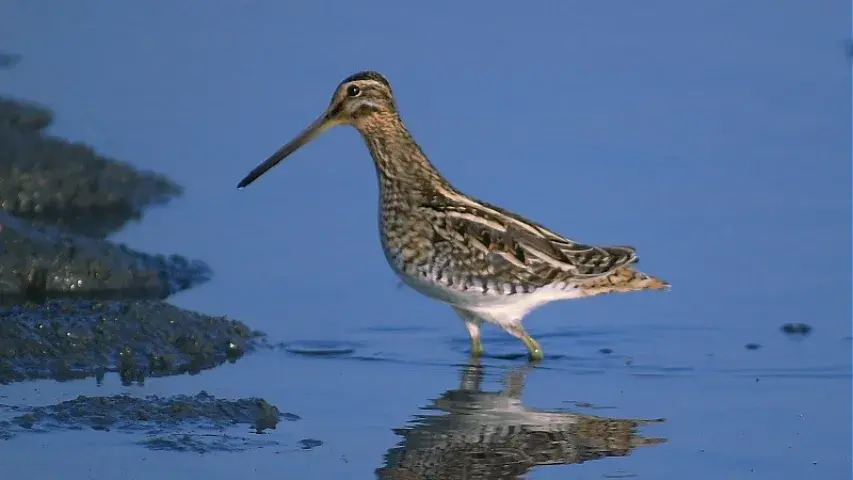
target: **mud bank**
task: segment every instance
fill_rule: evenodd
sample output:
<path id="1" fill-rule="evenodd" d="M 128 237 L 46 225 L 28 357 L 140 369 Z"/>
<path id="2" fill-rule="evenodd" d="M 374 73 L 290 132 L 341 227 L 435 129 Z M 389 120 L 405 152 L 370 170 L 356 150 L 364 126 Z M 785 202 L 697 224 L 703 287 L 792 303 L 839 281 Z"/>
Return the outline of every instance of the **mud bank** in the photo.
<path id="1" fill-rule="evenodd" d="M 123 382 L 142 381 L 145 377 L 200 371 L 234 359 L 251 349 L 263 335 L 236 321 L 189 312 L 159 301 L 173 294 L 209 281 L 213 273 L 204 262 L 177 255 L 154 255 L 140 252 L 102 238 L 154 204 L 167 202 L 183 189 L 162 175 L 140 171 L 121 162 L 100 156 L 87 146 L 51 137 L 43 132 L 52 122 L 52 112 L 38 104 L 0 97 L 0 383 L 43 378 L 62 380 L 119 372 Z"/>
<path id="2" fill-rule="evenodd" d="M 292 414 L 281 414 L 278 408 L 259 398 L 247 398 L 235 400 L 222 400 L 203 391 L 191 396 L 181 395 L 167 398 L 152 396 L 142 398 L 125 395 L 89 397 L 83 396 L 51 406 L 31 407 L 0 405 L 0 439 L 12 440 L 17 435 L 28 433 L 46 433 L 73 430 L 115 431 L 134 435 L 138 444 L 154 450 L 190 451 L 200 453 L 215 451 L 238 451 L 266 446 L 276 446 L 278 442 L 264 438 L 263 434 L 266 430 L 275 429 L 281 419 L 294 421 L 299 418 Z"/>
<path id="3" fill-rule="evenodd" d="M 100 156 L 87 146 L 48 136 L 43 131 L 53 121 L 51 112 L 38 104 L 0 97 L 0 247 L 0 302 L 46 299 L 52 297 L 121 298 L 161 298 L 207 281 L 212 273 L 206 264 L 177 255 L 166 256 L 145 254 L 102 239 L 132 219 L 139 219 L 144 209 L 156 204 L 162 204 L 182 193 L 182 188 L 162 175 L 140 171 L 119 161 Z"/>
<path id="4" fill-rule="evenodd" d="M 103 298 L 160 298 L 205 282 L 212 276 L 209 267 L 201 261 L 192 261 L 178 255 L 167 256 L 145 254 L 105 240 L 96 239 L 46 226 L 35 226 L 0 209 L 0 300 L 33 299 L 37 300 L 50 297 L 81 296 Z"/>
<path id="5" fill-rule="evenodd" d="M 178 255 L 156 255 L 139 252 L 104 238 L 130 221 L 141 218 L 144 210 L 155 204 L 163 204 L 182 193 L 182 188 L 160 174 L 140 171 L 124 163 L 101 156 L 88 146 L 49 136 L 43 131 L 52 123 L 52 112 L 38 104 L 0 98 L 0 384 L 39 379 L 68 380 L 117 373 L 123 384 L 143 383 L 146 378 L 197 372 L 237 359 L 264 344 L 264 335 L 235 320 L 183 310 L 162 301 L 170 295 L 208 281 L 213 273 L 205 263 Z M 281 416 L 277 408 L 258 398 L 223 400 L 202 392 L 193 396 L 139 398 L 130 396 L 81 397 L 55 405 L 37 407 L 0 405 L 0 439 L 8 440 L 24 432 L 52 432 L 64 430 L 112 430 L 138 434 L 136 441 L 149 449 L 202 452 L 220 450 L 233 451 L 273 444 L 258 433 L 275 428 Z M 300 417 L 287 413 L 283 418 L 294 421 Z M 239 425 L 251 425 L 255 435 Z"/>
<path id="6" fill-rule="evenodd" d="M 139 170 L 125 163 L 98 154 L 90 146 L 46 135 L 43 131 L 52 123 L 52 113 L 47 109 L 34 103 L 0 97 L 0 208 L 20 218 L 62 227 L 94 237 L 102 238 L 120 228 L 129 221 L 141 218 L 144 209 L 152 205 L 163 204 L 183 193 L 183 189 L 163 175 Z"/>
<path id="7" fill-rule="evenodd" d="M 55 300 L 43 303 L 0 307 L 0 383 L 34 379 L 49 379 L 64 380 L 103 375 L 108 372 L 119 372 L 123 383 L 142 382 L 148 377 L 198 372 L 238 358 L 261 345 L 264 337 L 241 322 L 192 312 L 156 300 L 132 301 Z"/>

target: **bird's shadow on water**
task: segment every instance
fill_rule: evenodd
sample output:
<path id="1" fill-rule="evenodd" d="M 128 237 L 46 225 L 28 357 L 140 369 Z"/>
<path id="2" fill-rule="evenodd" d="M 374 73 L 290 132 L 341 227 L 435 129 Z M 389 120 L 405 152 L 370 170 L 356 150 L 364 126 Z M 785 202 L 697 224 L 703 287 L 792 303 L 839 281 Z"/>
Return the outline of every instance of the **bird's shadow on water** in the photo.
<path id="1" fill-rule="evenodd" d="M 461 380 L 458 388 L 448 390 L 432 400 L 409 424 L 393 431 L 403 439 L 385 454 L 384 465 L 376 470 L 377 479 L 441 478 L 480 479 L 514 479 L 524 475 L 537 466 L 573 464 L 610 457 L 630 455 L 636 447 L 663 443 L 666 439 L 641 437 L 636 431 L 639 426 L 665 421 L 661 419 L 621 419 L 581 414 L 557 410 L 549 411 L 526 407 L 522 399 L 526 375 L 535 367 L 531 364 L 510 369 L 503 377 L 503 389 L 499 391 L 483 391 L 482 386 L 486 368 L 474 359 L 461 368 Z"/>

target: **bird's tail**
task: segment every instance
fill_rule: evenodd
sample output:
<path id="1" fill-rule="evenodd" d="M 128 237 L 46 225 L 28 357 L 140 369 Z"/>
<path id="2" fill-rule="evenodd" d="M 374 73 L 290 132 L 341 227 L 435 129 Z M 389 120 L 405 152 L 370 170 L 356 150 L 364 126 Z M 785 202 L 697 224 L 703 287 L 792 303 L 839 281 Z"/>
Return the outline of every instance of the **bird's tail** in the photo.
<path id="1" fill-rule="evenodd" d="M 592 296 L 606 293 L 625 292 L 644 290 L 657 290 L 668 291 L 671 287 L 669 283 L 657 277 L 640 272 L 631 267 L 626 266 L 615 270 L 606 276 L 592 278 L 580 283 L 581 290 L 585 296 Z"/>

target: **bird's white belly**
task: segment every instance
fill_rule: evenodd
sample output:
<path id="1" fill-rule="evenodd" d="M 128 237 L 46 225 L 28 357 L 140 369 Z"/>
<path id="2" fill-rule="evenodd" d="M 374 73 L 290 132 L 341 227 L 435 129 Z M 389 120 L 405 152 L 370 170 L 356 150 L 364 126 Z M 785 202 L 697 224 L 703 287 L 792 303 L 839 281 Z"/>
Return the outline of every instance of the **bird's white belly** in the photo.
<path id="1" fill-rule="evenodd" d="M 505 294 L 495 290 L 491 290 L 485 293 L 477 289 L 471 289 L 464 291 L 452 288 L 424 277 L 406 274 L 392 262 L 389 262 L 393 270 L 404 283 L 420 293 L 435 300 L 472 312 L 487 321 L 502 325 L 516 324 L 531 311 L 547 303 L 553 301 L 580 297 L 578 288 L 562 284 L 546 286 L 529 293 Z"/>
<path id="2" fill-rule="evenodd" d="M 405 272 L 402 264 L 397 257 L 397 253 L 387 248 L 386 240 L 383 235 L 381 239 L 383 250 L 388 264 L 397 276 L 407 285 L 427 297 L 452 305 L 460 307 L 476 306 L 490 303 L 500 298 L 499 292 L 485 293 L 471 289 L 466 291 L 450 287 L 429 277 Z"/>
<path id="3" fill-rule="evenodd" d="M 552 301 L 581 297 L 578 288 L 563 284 L 555 284 L 543 287 L 529 293 L 516 293 L 512 294 L 489 288 L 486 292 L 475 288 L 464 290 L 450 287 L 427 276 L 406 273 L 396 254 L 389 249 L 384 235 L 380 235 L 383 252 L 389 265 L 395 273 L 404 283 L 425 296 L 459 308 L 473 312 L 485 320 L 502 325 L 516 324 L 528 313 L 536 308 Z"/>
<path id="4" fill-rule="evenodd" d="M 498 298 L 497 294 L 489 295 L 471 290 L 465 291 L 455 289 L 421 276 L 414 276 L 403 272 L 395 266 L 391 264 L 395 272 L 402 281 L 409 286 L 420 293 L 434 299 L 459 307 L 474 306 L 490 302 Z"/>

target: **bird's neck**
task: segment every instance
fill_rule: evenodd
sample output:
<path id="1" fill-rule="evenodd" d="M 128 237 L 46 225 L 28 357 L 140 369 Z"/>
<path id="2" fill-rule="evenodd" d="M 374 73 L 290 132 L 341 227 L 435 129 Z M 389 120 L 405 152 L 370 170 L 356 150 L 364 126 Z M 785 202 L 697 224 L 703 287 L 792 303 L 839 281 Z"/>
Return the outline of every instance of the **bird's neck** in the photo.
<path id="1" fill-rule="evenodd" d="M 389 113 L 377 115 L 374 119 L 363 121 L 357 127 L 363 138 L 372 156 L 381 183 L 384 187 L 391 186 L 408 189 L 414 192 L 433 191 L 436 185 L 443 185 L 447 183 L 439 172 L 422 151 L 398 115 Z"/>

